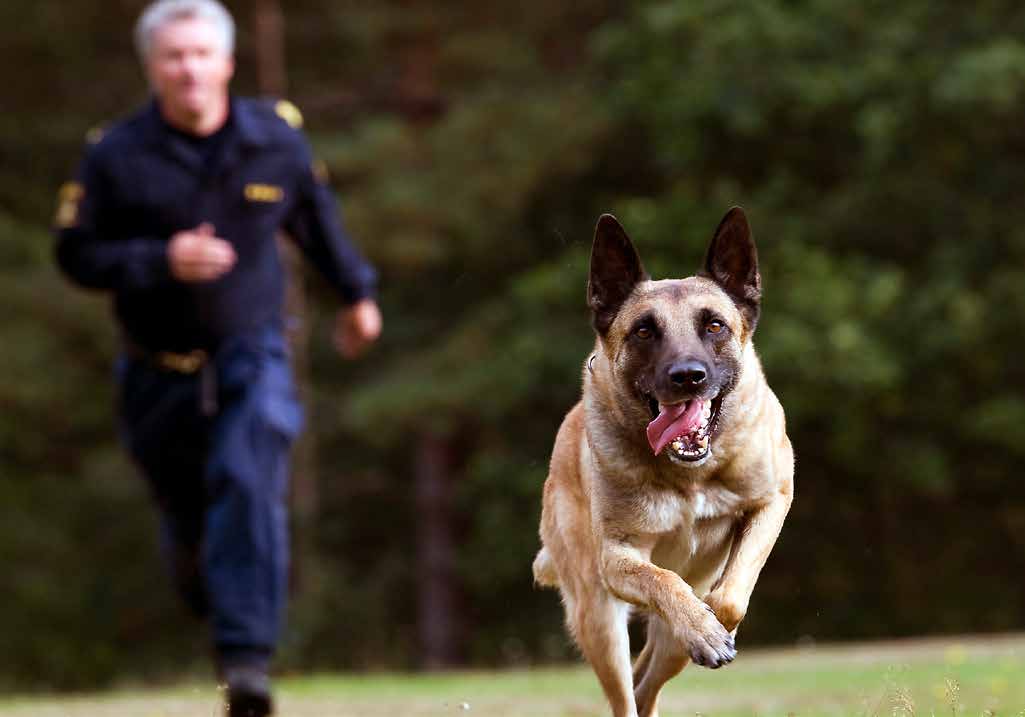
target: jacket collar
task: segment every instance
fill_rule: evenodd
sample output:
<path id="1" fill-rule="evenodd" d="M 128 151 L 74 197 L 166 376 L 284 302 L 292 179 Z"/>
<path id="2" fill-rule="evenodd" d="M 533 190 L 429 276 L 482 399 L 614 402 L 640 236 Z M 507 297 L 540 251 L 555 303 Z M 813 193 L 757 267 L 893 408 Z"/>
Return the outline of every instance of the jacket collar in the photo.
<path id="1" fill-rule="evenodd" d="M 270 137 L 264 125 L 253 111 L 253 103 L 234 96 L 230 100 L 230 120 L 232 124 L 229 136 L 222 151 L 222 157 L 233 158 L 240 147 L 264 147 L 270 142 Z M 150 142 L 191 170 L 200 169 L 200 158 L 175 135 L 161 114 L 158 101 L 153 97 L 145 111 Z"/>

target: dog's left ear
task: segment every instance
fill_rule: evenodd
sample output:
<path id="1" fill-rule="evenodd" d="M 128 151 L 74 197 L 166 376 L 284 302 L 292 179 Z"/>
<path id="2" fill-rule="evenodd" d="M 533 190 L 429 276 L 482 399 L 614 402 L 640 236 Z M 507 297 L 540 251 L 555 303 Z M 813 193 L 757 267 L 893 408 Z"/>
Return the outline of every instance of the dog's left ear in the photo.
<path id="1" fill-rule="evenodd" d="M 592 311 L 594 329 L 601 335 L 605 335 L 625 301 L 638 283 L 648 278 L 635 247 L 622 227 L 612 214 L 602 214 L 597 224 L 592 248 L 587 295 L 588 304 Z"/>
<path id="2" fill-rule="evenodd" d="M 757 252 L 745 213 L 741 207 L 734 207 L 729 210 L 720 223 L 708 248 L 703 269 L 699 274 L 715 281 L 733 300 L 740 310 L 749 330 L 753 332 L 760 314 L 761 281 L 758 269 Z"/>

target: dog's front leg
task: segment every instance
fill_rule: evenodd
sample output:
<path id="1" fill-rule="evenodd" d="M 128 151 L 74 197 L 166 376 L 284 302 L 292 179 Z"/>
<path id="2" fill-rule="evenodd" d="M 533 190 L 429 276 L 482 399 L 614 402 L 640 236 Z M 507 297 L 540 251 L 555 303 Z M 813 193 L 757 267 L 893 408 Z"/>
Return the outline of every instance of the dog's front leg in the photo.
<path id="1" fill-rule="evenodd" d="M 686 653 L 697 664 L 712 668 L 717 668 L 732 661 L 736 654 L 732 636 L 720 623 L 709 606 L 696 597 L 691 587 L 678 574 L 652 564 L 640 550 L 629 542 L 605 539 L 602 546 L 602 578 L 610 592 L 622 600 L 654 612 L 663 618 Z"/>
<path id="2" fill-rule="evenodd" d="M 732 633 L 743 619 L 746 614 L 750 598 L 759 575 L 777 539 L 792 501 L 792 484 L 788 480 L 784 486 L 770 501 L 744 517 L 737 530 L 728 560 L 721 577 L 705 599 L 723 626 Z"/>

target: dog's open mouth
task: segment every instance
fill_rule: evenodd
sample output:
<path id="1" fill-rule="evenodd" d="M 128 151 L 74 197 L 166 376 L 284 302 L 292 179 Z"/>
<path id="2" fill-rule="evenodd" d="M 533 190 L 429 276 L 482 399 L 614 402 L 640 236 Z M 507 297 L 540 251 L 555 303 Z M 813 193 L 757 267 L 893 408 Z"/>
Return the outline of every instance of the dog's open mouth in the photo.
<path id="1" fill-rule="evenodd" d="M 711 435 L 715 429 L 722 398 L 718 396 L 710 400 L 694 399 L 677 404 L 665 405 L 659 403 L 654 397 L 649 397 L 649 405 L 653 418 L 646 431 L 649 443 L 654 453 L 658 456 L 668 445 L 670 457 L 690 462 L 700 460 L 709 454 Z"/>

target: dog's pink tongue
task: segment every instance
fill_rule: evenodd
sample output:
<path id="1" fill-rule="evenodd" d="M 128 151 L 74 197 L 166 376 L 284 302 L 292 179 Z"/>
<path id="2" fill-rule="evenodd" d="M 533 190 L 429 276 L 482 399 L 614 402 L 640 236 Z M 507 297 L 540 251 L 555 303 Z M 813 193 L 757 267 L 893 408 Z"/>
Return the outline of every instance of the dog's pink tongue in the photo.
<path id="1" fill-rule="evenodd" d="M 699 426 L 702 417 L 704 402 L 698 399 L 694 399 L 683 403 L 669 406 L 659 405 L 660 413 L 653 421 L 648 424 L 646 431 L 649 443 L 656 456 L 673 440 L 678 436 L 690 433 Z"/>

